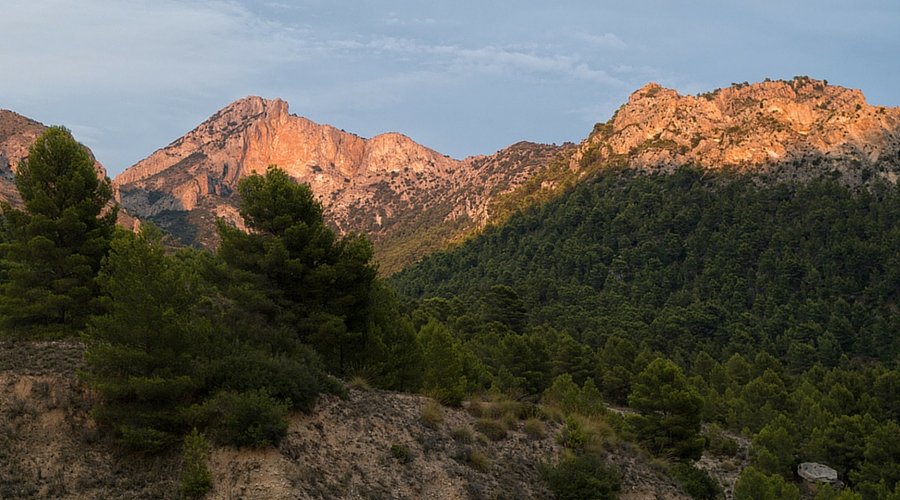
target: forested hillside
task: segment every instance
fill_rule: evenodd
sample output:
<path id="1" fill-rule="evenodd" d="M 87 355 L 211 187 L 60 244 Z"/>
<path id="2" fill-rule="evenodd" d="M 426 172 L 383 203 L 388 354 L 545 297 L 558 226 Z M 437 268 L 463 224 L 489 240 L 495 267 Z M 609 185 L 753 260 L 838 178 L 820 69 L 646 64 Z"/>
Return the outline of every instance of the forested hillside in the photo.
<path id="1" fill-rule="evenodd" d="M 595 384 L 607 402 L 648 406 L 647 385 L 664 371 L 659 357 L 674 362 L 668 381 L 685 372 L 688 389 L 702 399 L 702 420 L 753 436 L 753 463 L 737 487 L 789 487 L 798 462 L 820 461 L 837 469 L 842 479 L 867 498 L 884 498 L 900 480 L 900 437 L 898 395 L 900 251 L 900 190 L 892 183 L 854 189 L 825 178 L 800 184 L 762 182 L 758 177 L 683 168 L 671 175 L 648 175 L 629 170 L 605 170 L 550 203 L 528 209 L 451 252 L 435 254 L 391 279 L 420 322 L 428 318 L 450 332 L 461 359 L 470 361 L 464 377 L 471 391 L 491 387 L 528 394 L 553 393 L 567 376 L 569 385 Z M 635 426 L 640 437 L 647 439 L 648 429 Z M 653 438 L 644 444 L 652 449 L 662 442 Z"/>

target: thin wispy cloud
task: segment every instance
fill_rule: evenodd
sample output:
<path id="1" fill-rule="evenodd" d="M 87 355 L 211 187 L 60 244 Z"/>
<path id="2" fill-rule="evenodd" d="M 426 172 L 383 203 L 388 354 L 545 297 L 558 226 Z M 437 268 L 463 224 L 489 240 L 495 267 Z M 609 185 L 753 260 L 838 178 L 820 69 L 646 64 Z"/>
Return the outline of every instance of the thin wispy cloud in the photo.
<path id="1" fill-rule="evenodd" d="M 572 37 L 592 47 L 599 47 L 611 49 L 623 49 L 627 48 L 627 45 L 620 37 L 613 33 L 605 33 L 599 34 L 583 32 L 577 32 Z"/>

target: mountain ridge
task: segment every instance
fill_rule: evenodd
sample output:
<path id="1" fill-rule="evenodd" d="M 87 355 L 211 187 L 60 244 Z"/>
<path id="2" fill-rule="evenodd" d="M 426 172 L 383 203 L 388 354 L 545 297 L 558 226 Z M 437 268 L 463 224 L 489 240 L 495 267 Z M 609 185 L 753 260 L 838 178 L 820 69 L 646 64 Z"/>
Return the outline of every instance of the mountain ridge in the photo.
<path id="1" fill-rule="evenodd" d="M 215 245 L 213 221 L 220 217 L 241 227 L 236 188 L 241 177 L 264 172 L 269 165 L 276 164 L 299 182 L 307 182 L 326 210 L 326 216 L 339 232 L 366 232 L 378 244 L 385 239 L 405 239 L 400 233 L 424 224 L 416 218 L 425 212 L 433 215 L 429 225 L 451 222 L 466 228 L 484 224 L 489 217 L 488 203 L 493 194 L 516 186 L 560 151 L 560 147 L 520 142 L 496 154 L 456 160 L 417 143 L 403 134 L 391 131 L 368 139 L 289 113 L 286 101 L 251 96 L 233 102 L 186 134 L 123 172 L 114 180 L 119 200 L 130 212 L 158 223 L 188 244 Z M 410 248 L 413 259 L 435 248 Z M 411 258 L 403 252 L 396 258 L 403 262 Z"/>

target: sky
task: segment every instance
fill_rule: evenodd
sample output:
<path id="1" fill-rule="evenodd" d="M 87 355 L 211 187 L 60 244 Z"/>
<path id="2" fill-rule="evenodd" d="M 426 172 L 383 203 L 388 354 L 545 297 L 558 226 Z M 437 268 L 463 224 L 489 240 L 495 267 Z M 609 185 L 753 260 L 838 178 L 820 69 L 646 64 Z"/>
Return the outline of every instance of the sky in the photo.
<path id="1" fill-rule="evenodd" d="M 286 99 L 292 113 L 367 137 L 394 131 L 454 158 L 491 153 L 520 140 L 548 143 L 579 142 L 596 123 L 606 121 L 632 92 L 651 80 L 689 95 L 739 83 L 806 75 L 863 91 L 872 105 L 900 106 L 900 3 L 895 0 L 607 1 L 455 0 L 277 0 L 3 0 L 0 4 L 0 106 L 50 125 L 63 125 L 92 150 L 112 176 L 173 141 L 234 100 L 249 95 Z"/>

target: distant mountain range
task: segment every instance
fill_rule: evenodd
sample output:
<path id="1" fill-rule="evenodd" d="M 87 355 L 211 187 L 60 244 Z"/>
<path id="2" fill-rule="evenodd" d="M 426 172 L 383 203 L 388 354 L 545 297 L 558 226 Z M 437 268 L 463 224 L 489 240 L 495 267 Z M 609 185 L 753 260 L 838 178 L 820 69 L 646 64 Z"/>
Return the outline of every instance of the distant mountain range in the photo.
<path id="1" fill-rule="evenodd" d="M 248 97 L 228 105 L 187 134 L 124 171 L 114 179 L 118 200 L 128 213 L 161 226 L 184 245 L 215 246 L 214 220 L 222 218 L 241 227 L 236 189 L 239 179 L 277 164 L 298 181 L 308 183 L 325 208 L 327 218 L 339 232 L 364 231 L 373 241 L 384 272 L 393 272 L 431 252 L 466 238 L 488 223 L 498 222 L 516 209 L 551 198 L 596 169 L 613 166 L 667 172 L 682 164 L 760 172 L 781 180 L 831 176 L 855 186 L 881 179 L 895 184 L 900 174 L 900 109 L 868 105 L 862 93 L 802 76 L 789 80 L 736 85 L 697 96 L 686 96 L 652 83 L 638 89 L 608 122 L 599 124 L 580 144 L 548 145 L 520 142 L 491 155 L 456 160 L 425 147 L 398 133 L 387 133 L 368 139 L 291 114 L 285 101 Z M 15 200 L 12 172 L 43 125 L 13 113 L 0 110 L 0 196 Z"/>

